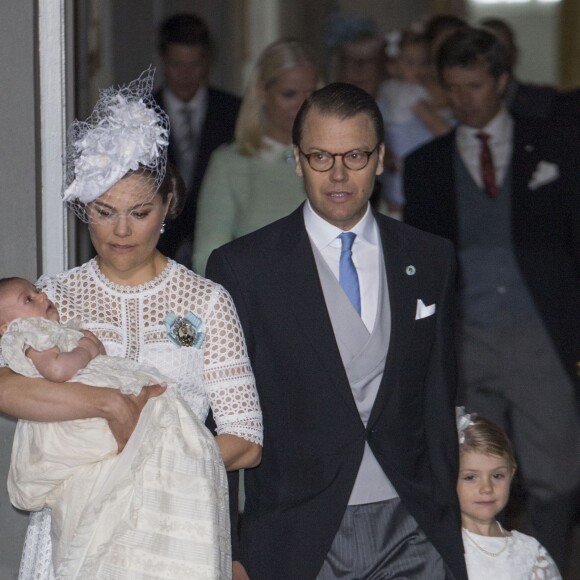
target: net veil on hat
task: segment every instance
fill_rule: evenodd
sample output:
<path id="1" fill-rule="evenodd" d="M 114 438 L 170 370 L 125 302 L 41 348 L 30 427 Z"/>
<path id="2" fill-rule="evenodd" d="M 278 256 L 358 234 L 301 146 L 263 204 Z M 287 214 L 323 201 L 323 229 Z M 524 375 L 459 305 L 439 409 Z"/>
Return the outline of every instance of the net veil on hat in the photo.
<path id="1" fill-rule="evenodd" d="M 106 88 L 100 91 L 99 99 L 90 117 L 85 121 L 74 120 L 68 132 L 68 143 L 66 157 L 66 186 L 63 192 L 63 199 L 82 221 L 88 221 L 86 206 L 94 201 L 128 174 L 135 174 L 152 183 L 147 189 L 153 194 L 157 192 L 165 176 L 167 161 L 167 148 L 169 140 L 169 120 L 165 112 L 157 105 L 152 96 L 154 68 L 150 67 L 136 79 L 126 86 Z"/>

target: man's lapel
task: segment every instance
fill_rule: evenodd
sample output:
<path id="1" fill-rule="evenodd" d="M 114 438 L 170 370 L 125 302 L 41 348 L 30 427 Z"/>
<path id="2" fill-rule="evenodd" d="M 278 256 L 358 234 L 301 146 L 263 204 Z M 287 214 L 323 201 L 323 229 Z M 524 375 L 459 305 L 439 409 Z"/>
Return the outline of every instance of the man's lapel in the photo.
<path id="1" fill-rule="evenodd" d="M 301 338 L 301 347 L 312 349 L 317 353 L 323 366 L 336 385 L 337 391 L 351 410 L 359 417 L 357 409 L 334 335 L 309 238 L 304 225 L 302 206 L 293 215 L 293 219 L 286 222 L 287 229 L 281 236 L 278 244 L 273 250 L 274 254 L 272 262 L 275 269 L 275 278 L 278 282 L 278 288 L 287 301 L 298 323 L 302 327 Z"/>
<path id="2" fill-rule="evenodd" d="M 512 196 L 515 198 L 520 195 L 525 194 L 530 190 L 528 186 L 538 162 L 540 159 L 536 146 L 535 140 L 531 139 L 530 133 L 525 130 L 525 125 L 515 120 L 514 127 L 514 133 L 511 163 L 512 181 Z"/>
<path id="3" fill-rule="evenodd" d="M 406 250 L 403 238 L 394 234 L 393 230 L 384 216 L 376 215 L 381 237 L 385 262 L 391 313 L 391 332 L 388 352 L 382 380 L 368 423 L 367 428 L 371 428 L 384 408 L 393 389 L 398 388 L 399 371 L 397 366 L 407 350 L 407 344 L 412 336 L 418 297 L 417 284 L 418 280 L 416 266 L 412 258 Z"/>

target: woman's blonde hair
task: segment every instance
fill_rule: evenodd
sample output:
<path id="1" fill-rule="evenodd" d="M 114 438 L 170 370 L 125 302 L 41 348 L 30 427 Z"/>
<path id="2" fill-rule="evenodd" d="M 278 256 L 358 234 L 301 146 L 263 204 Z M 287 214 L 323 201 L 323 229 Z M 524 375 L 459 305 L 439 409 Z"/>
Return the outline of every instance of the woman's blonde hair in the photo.
<path id="1" fill-rule="evenodd" d="M 473 423 L 465 428 L 463 432 L 464 436 L 463 442 L 460 445 L 460 452 L 465 452 L 474 451 L 503 458 L 507 463 L 509 468 L 515 471 L 517 466 L 511 442 L 505 432 L 496 424 L 480 416 L 473 418 Z"/>
<path id="2" fill-rule="evenodd" d="M 235 129 L 235 138 L 240 154 L 247 156 L 254 156 L 264 147 L 262 139 L 266 130 L 266 120 L 260 95 L 260 88 L 267 88 L 277 81 L 281 74 L 288 69 L 300 66 L 317 68 L 303 43 L 295 39 L 280 39 L 269 45 L 263 50 L 253 71 L 243 98 Z"/>

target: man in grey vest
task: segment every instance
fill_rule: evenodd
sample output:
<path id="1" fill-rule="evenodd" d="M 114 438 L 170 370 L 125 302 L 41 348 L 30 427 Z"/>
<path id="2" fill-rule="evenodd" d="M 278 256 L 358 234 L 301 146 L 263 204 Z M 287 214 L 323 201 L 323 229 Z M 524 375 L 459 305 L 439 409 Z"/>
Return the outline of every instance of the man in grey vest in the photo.
<path id="1" fill-rule="evenodd" d="M 509 78 L 509 63 L 504 47 L 487 31 L 470 28 L 453 33 L 439 50 L 438 71 L 459 125 L 454 132 L 415 151 L 405 161 L 405 222 L 454 241 L 460 263 L 460 367 L 468 408 L 501 425 L 513 439 L 522 479 L 528 494 L 528 515 L 533 533 L 562 569 L 575 491 L 580 483 L 580 439 L 576 391 L 580 385 L 578 374 L 580 354 L 580 145 L 577 131 L 554 124 L 513 118 L 501 101 Z"/>
<path id="2" fill-rule="evenodd" d="M 466 579 L 458 506 L 455 491 L 458 466 L 458 449 L 454 415 L 456 381 L 453 332 L 455 313 L 455 255 L 449 242 L 373 212 L 368 202 L 376 176 L 383 171 L 383 120 L 373 97 L 350 84 L 334 83 L 310 95 L 295 118 L 293 137 L 296 171 L 303 179 L 308 200 L 289 216 L 213 252 L 206 273 L 232 293 L 243 327 L 263 409 L 265 440 L 261 466 L 245 472 L 246 505 L 241 531 L 241 560 L 252 580 L 314 580 L 375 578 Z"/>

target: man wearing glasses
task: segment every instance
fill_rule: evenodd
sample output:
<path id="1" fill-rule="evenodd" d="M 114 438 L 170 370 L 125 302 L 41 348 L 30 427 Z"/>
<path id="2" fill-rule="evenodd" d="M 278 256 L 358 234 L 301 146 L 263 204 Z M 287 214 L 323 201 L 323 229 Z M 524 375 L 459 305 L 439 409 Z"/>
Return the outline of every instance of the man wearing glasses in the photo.
<path id="1" fill-rule="evenodd" d="M 372 96 L 349 84 L 334 83 L 312 94 L 304 103 L 294 122 L 293 137 L 297 174 L 303 178 L 307 199 L 293 214 L 215 251 L 208 262 L 207 274 L 231 292 L 242 322 L 264 414 L 264 447 L 261 466 L 246 472 L 246 507 L 241 530 L 241 559 L 251 580 L 304 580 L 404 578 L 466 580 L 458 505 L 455 494 L 458 456 L 454 409 L 456 380 L 453 339 L 455 258 L 450 243 L 374 212 L 368 203 L 375 179 L 383 170 L 383 120 Z"/>

